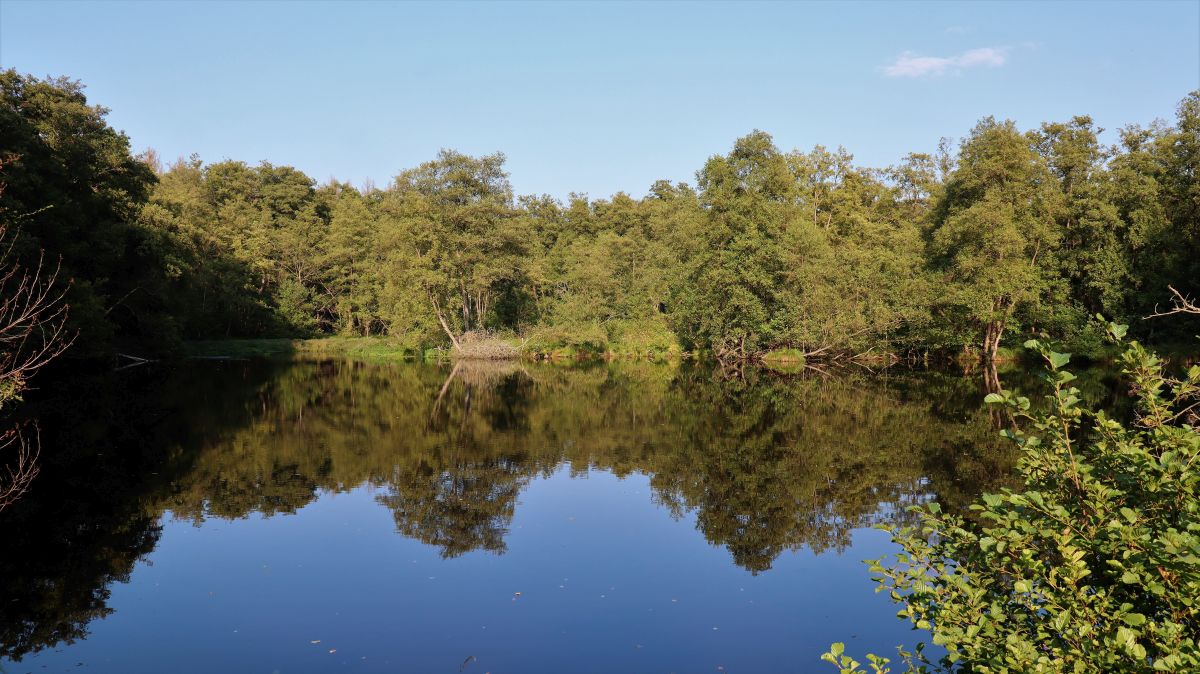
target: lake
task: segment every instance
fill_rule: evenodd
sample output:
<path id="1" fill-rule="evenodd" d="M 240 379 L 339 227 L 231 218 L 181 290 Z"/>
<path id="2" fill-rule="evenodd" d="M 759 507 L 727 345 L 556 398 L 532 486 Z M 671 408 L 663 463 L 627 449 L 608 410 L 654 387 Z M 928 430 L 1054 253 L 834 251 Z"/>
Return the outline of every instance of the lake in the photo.
<path id="1" fill-rule="evenodd" d="M 933 500 L 960 511 L 982 491 L 1011 482 L 1014 451 L 999 442 L 977 378 L 959 373 L 849 370 L 793 374 L 692 364 L 616 363 L 578 367 L 526 364 L 460 366 L 335 361 L 263 361 L 161 363 L 47 386 L 27 406 L 41 428 L 42 472 L 27 497 L 0 514 L 0 669 L 4 672 L 436 672 L 482 674 L 557 672 L 833 672 L 819 657 L 833 641 L 846 641 L 850 653 L 886 653 L 919 639 L 874 587 L 863 561 L 894 550 L 877 525 L 906 521 L 908 506 Z"/>

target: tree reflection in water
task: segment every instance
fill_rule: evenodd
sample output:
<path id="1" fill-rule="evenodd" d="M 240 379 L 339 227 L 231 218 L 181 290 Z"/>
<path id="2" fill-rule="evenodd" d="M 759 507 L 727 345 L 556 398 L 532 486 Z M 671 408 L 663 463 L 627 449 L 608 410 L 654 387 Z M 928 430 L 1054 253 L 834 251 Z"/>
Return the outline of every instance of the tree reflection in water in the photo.
<path id="1" fill-rule="evenodd" d="M 437 547 L 446 558 L 481 550 L 502 555 L 521 492 L 530 482 L 566 464 L 576 473 L 593 470 L 648 474 L 655 500 L 677 517 L 694 514 L 697 528 L 712 544 L 726 547 L 735 563 L 754 573 L 766 571 L 782 552 L 806 546 L 817 552 L 845 549 L 855 528 L 906 517 L 905 506 L 936 497 L 953 509 L 1007 478 L 1013 458 L 998 442 L 975 382 L 951 374 L 894 372 L 882 375 L 786 375 L 749 369 L 732 378 L 698 364 L 619 363 L 567 368 L 531 364 L 435 366 L 328 361 L 197 363 L 66 384 L 32 406 L 42 422 L 45 471 L 29 494 L 0 517 L 0 535 L 6 550 L 0 570 L 0 657 L 13 658 L 85 635 L 89 621 L 106 615 L 109 585 L 127 580 L 136 562 L 155 549 L 163 515 L 194 522 L 294 512 L 326 493 L 370 486 L 393 515 L 398 533 Z"/>

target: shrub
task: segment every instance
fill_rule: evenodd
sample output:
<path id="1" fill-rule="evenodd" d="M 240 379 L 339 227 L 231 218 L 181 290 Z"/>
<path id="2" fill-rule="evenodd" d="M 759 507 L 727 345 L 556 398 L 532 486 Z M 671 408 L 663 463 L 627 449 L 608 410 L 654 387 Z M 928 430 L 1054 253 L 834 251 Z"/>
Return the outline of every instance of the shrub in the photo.
<path id="1" fill-rule="evenodd" d="M 533 329 L 528 333 L 525 348 L 527 352 L 537 354 L 569 353 L 574 354 L 578 352 L 603 353 L 609 345 L 607 332 L 596 322 L 581 322 L 576 324 L 566 325 L 542 326 Z"/>
<path id="2" fill-rule="evenodd" d="M 661 315 L 645 319 L 612 321 L 608 326 L 609 340 L 609 350 L 621 355 L 642 356 L 660 356 L 680 353 L 682 349 L 677 338 Z"/>
<path id="3" fill-rule="evenodd" d="M 900 652 L 908 672 L 1195 672 L 1200 670 L 1200 437 L 1198 426 L 1200 367 L 1192 367 L 1181 380 L 1167 377 L 1161 360 L 1133 341 L 1120 359 L 1137 410 L 1132 422 L 1122 423 L 1101 412 L 1082 409 L 1072 373 L 1063 369 L 1070 357 L 1032 340 L 1025 345 L 1042 354 L 1048 365 L 1045 377 L 1052 389 L 1044 412 L 1032 413 L 1029 399 L 1006 393 L 988 395 L 988 403 L 1009 407 L 1025 428 L 1005 431 L 1024 451 L 1019 466 L 1025 489 L 985 495 L 976 506 L 978 524 L 941 512 L 936 502 L 920 509 L 920 527 L 893 529 L 893 540 L 903 549 L 893 558 L 869 562 L 878 582 L 902 608 L 898 614 L 929 633 L 946 654 L 931 660 L 920 645 L 913 653 Z M 845 674 L 864 671 L 837 643 L 824 657 Z M 871 656 L 874 672 L 888 672 L 887 660 Z M 1125 326 L 1109 326 L 1113 338 L 1122 339 Z"/>
<path id="4" fill-rule="evenodd" d="M 782 348 L 768 351 L 761 355 L 761 360 L 770 363 L 803 363 L 806 359 L 806 355 L 803 350 L 794 348 Z"/>

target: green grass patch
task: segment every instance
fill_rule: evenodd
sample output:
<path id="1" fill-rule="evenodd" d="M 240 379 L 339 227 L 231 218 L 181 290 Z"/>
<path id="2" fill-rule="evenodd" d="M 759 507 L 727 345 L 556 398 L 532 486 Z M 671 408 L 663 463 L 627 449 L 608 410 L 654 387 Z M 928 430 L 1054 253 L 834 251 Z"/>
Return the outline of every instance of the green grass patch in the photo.
<path id="1" fill-rule="evenodd" d="M 637 320 L 614 320 L 603 323 L 587 322 L 567 325 L 541 326 L 531 329 L 522 341 L 524 354 L 530 358 L 552 360 L 613 360 L 617 359 L 658 360 L 678 360 L 683 354 L 682 346 L 661 317 Z"/>
<path id="2" fill-rule="evenodd" d="M 196 358 L 312 358 L 343 357 L 367 360 L 437 360 L 445 354 L 435 349 L 424 349 L 410 341 L 383 337 L 329 337 L 312 339 L 244 339 L 214 340 L 185 342 L 183 351 L 186 356 Z"/>
<path id="3" fill-rule="evenodd" d="M 803 351 L 792 348 L 770 350 L 760 356 L 761 363 L 766 369 L 785 374 L 796 374 L 805 371 L 806 357 Z"/>
<path id="4" fill-rule="evenodd" d="M 761 360 L 766 363 L 803 363 L 807 360 L 803 350 L 792 348 L 769 350 L 761 356 Z"/>

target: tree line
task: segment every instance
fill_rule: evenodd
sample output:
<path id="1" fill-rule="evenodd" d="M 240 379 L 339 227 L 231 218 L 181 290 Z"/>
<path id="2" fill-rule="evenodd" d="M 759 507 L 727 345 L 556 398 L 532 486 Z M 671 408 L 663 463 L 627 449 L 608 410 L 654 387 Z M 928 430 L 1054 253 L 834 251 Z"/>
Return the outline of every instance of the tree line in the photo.
<path id="1" fill-rule="evenodd" d="M 71 321 L 81 334 L 74 351 L 91 356 L 121 347 L 163 352 L 185 339 L 337 335 L 386 336 L 414 347 L 454 345 L 473 333 L 518 338 L 529 348 L 633 352 L 687 350 L 737 358 L 784 349 L 807 355 L 968 351 L 992 359 L 1006 339 L 1019 344 L 1029 333 L 1046 334 L 1083 353 L 1104 341 L 1095 314 L 1130 322 L 1147 337 L 1152 326 L 1136 320 L 1170 297 L 1168 285 L 1189 296 L 1200 291 L 1200 91 L 1186 95 L 1173 121 L 1123 127 L 1111 146 L 1086 115 L 1022 131 L 1014 122 L 984 118 L 962 139 L 882 169 L 859 166 L 846 150 L 782 151 L 767 133 L 755 130 L 703 164 L 693 184 L 658 181 L 640 199 L 621 192 L 609 198 L 514 195 L 501 154 L 473 157 L 447 149 L 379 189 L 316 181 L 292 167 L 227 160 L 208 164 L 195 157 L 164 165 L 152 150 L 134 157 L 127 137 L 105 123 L 106 109 L 89 104 L 78 82 L 27 77 L 10 70 L 0 74 L 4 190 L 0 204 L 26 267 L 40 252 L 58 259 L 70 279 Z M 1196 333 L 1195 320 L 1173 323 L 1180 337 Z"/>

